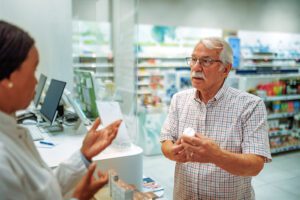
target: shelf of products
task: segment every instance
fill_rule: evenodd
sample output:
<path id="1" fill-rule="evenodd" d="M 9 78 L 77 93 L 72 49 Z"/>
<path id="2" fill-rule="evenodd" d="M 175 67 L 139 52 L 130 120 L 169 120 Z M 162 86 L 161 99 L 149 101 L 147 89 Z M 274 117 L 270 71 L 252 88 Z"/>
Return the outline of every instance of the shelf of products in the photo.
<path id="1" fill-rule="evenodd" d="M 106 68 L 113 67 L 113 64 L 111 63 L 75 63 L 74 62 L 73 67 L 79 68 L 83 68 L 81 69 L 86 68 Z"/>
<path id="2" fill-rule="evenodd" d="M 300 58 L 298 57 L 279 57 L 278 58 L 277 53 L 273 53 L 269 52 L 270 55 L 266 55 L 266 53 L 260 52 L 253 52 L 253 56 L 249 57 L 244 57 L 242 58 L 243 62 L 242 63 L 242 67 L 272 67 L 291 68 L 300 67 Z"/>
<path id="3" fill-rule="evenodd" d="M 292 117 L 298 113 L 299 112 L 283 112 L 281 113 L 276 113 L 268 114 L 268 120 L 274 119 L 285 118 Z"/>
<path id="4" fill-rule="evenodd" d="M 300 148 L 300 144 L 295 144 L 297 145 L 289 145 L 282 147 L 272 148 L 271 151 L 272 154 L 281 153 L 294 150 L 299 150 Z"/>
<path id="5" fill-rule="evenodd" d="M 173 84 L 173 87 L 178 91 L 177 79 L 180 79 L 180 74 L 184 73 L 186 78 L 186 74 L 189 73 L 189 68 L 186 63 L 184 57 L 174 57 L 152 56 L 153 57 L 138 56 L 137 83 L 136 82 L 137 88 L 137 94 L 140 98 L 138 101 L 140 105 L 144 106 L 153 105 L 157 104 L 149 99 L 159 99 L 160 103 L 165 103 L 168 88 L 167 87 Z M 172 81 L 167 78 L 168 74 L 173 74 L 174 79 Z M 168 83 L 166 83 L 166 79 L 168 79 Z M 186 85 L 187 87 L 191 85 Z M 147 98 L 148 100 L 144 99 Z"/>
<path id="6" fill-rule="evenodd" d="M 246 78 L 252 76 L 243 77 L 241 80 L 248 82 L 248 85 L 256 85 L 256 88 L 248 88 L 247 91 L 255 94 L 261 97 L 264 101 L 267 109 L 268 115 L 269 132 L 269 136 L 271 151 L 273 154 L 298 149 L 300 149 L 300 125 L 299 121 L 300 115 L 300 83 L 299 74 L 291 74 L 282 76 L 274 75 L 276 76 L 268 75 L 267 77 L 263 76 L 256 76 L 249 79 Z"/>
<path id="7" fill-rule="evenodd" d="M 95 74 L 95 78 L 100 79 L 99 81 L 104 83 L 107 80 L 113 81 L 114 79 L 114 71 L 113 60 L 112 56 L 107 56 L 87 55 L 83 55 L 81 56 L 74 56 L 73 59 L 73 65 L 74 69 L 86 70 L 87 71 L 93 71 Z"/>
<path id="8" fill-rule="evenodd" d="M 288 151 L 300 149 L 300 131 L 299 126 L 297 129 L 273 131 L 269 133 L 270 139 L 271 153 L 276 154 L 274 153 L 279 153 Z"/>
<path id="9" fill-rule="evenodd" d="M 300 68 L 300 53 L 299 42 L 300 36 L 299 34 L 285 33 L 263 32 L 247 31 L 238 31 L 238 38 L 240 38 L 241 44 L 241 68 L 262 67 L 269 67 L 292 68 Z"/>
<path id="10" fill-rule="evenodd" d="M 79 20 L 73 20 L 73 32 L 72 39 L 73 41 L 72 45 L 73 55 L 73 66 L 74 70 L 83 70 L 87 71 L 94 72 L 95 76 L 99 81 L 103 83 L 107 80 L 114 81 L 114 65 L 112 52 L 111 47 L 111 27 L 110 23 L 106 22 L 87 21 Z"/>

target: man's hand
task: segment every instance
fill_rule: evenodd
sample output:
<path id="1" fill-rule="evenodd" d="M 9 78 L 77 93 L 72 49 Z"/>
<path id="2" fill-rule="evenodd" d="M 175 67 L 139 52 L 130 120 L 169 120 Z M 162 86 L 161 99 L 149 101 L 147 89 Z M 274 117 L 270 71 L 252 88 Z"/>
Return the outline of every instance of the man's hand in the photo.
<path id="1" fill-rule="evenodd" d="M 102 174 L 99 169 L 98 174 L 98 178 L 97 180 L 94 176 L 93 178 L 93 174 L 96 168 L 96 163 L 92 163 L 89 167 L 87 173 L 77 185 L 73 194 L 73 197 L 78 199 L 81 200 L 89 200 L 94 196 L 96 192 L 104 186 L 108 181 L 108 174 Z"/>
<path id="2" fill-rule="evenodd" d="M 234 175 L 241 176 L 256 176 L 262 169 L 264 165 L 264 157 L 259 155 L 251 154 L 233 153 L 229 151 L 221 149 L 217 144 L 217 143 L 207 137 L 197 133 L 195 137 L 182 136 L 180 139 L 185 151 L 187 155 L 187 160 L 191 162 L 212 163 L 230 173 Z"/>
<path id="3" fill-rule="evenodd" d="M 114 122 L 106 127 L 102 129 L 98 130 L 97 129 L 100 124 L 100 120 L 101 119 L 97 118 L 94 123 L 92 127 L 88 132 L 83 142 L 81 149 L 82 154 L 89 160 L 90 160 L 101 152 L 108 146 L 112 143 L 113 139 L 116 137 L 118 130 L 119 127 L 122 121 L 123 120 L 118 120 Z"/>
<path id="4" fill-rule="evenodd" d="M 214 141 L 209 138 L 198 133 L 194 137 L 184 136 L 184 135 L 180 138 L 182 145 L 184 148 L 188 161 L 192 162 L 209 163 L 214 163 L 214 162 L 222 152 L 222 151 L 218 145 Z"/>
<path id="5" fill-rule="evenodd" d="M 164 141 L 162 145 L 162 150 L 165 156 L 171 160 L 178 162 L 183 162 L 181 163 L 187 162 L 186 154 L 182 145 L 181 143 L 180 145 L 180 140 L 177 140 L 173 145 L 173 142 L 169 140 L 165 141 Z"/>

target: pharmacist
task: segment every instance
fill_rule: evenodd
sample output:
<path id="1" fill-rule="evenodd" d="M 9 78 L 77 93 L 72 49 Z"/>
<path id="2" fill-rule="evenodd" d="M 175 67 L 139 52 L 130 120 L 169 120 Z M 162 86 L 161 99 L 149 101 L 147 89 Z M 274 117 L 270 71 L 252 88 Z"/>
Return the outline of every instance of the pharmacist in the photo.
<path id="1" fill-rule="evenodd" d="M 191 56 L 186 59 L 191 69 L 191 80 L 193 88 L 175 94 L 172 99 L 167 118 L 161 131 L 162 152 L 169 159 L 176 162 L 174 188 L 174 199 L 178 200 L 193 199 L 255 199 L 254 192 L 251 183 L 252 177 L 257 175 L 263 168 L 265 163 L 271 161 L 268 137 L 267 112 L 263 101 L 257 96 L 226 86 L 225 81 L 232 67 L 232 48 L 222 38 L 204 38 L 196 45 Z"/>
<path id="2" fill-rule="evenodd" d="M 98 118 L 87 134 L 83 142 L 81 149 L 74 153 L 71 158 L 61 164 L 53 171 L 47 166 L 40 156 L 35 146 L 27 129 L 18 126 L 14 114 L 17 110 L 24 109 L 28 106 L 33 97 L 36 83 L 35 72 L 38 62 L 38 53 L 33 40 L 26 32 L 15 26 L 0 20 L 0 164 L 0 189 L 1 199 L 16 199 L 21 200 L 26 199 L 30 200 L 39 199 L 48 200 L 53 199 L 57 200 L 62 199 L 65 194 L 75 187 L 73 198 L 83 200 L 89 200 L 108 180 L 107 174 L 98 173 L 99 178 L 92 178 L 96 167 L 95 163 L 90 163 L 92 158 L 98 154 L 108 146 L 116 136 L 118 128 L 121 122 L 120 120 L 101 130 L 96 130 L 100 122 Z"/>

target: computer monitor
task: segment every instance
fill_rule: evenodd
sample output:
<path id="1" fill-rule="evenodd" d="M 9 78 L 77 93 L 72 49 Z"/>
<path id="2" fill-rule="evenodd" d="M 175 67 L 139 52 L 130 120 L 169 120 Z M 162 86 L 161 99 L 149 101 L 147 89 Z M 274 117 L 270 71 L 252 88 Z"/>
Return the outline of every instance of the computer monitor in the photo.
<path id="1" fill-rule="evenodd" d="M 62 95 L 65 87 L 66 86 L 66 82 L 61 81 L 53 79 L 51 81 L 43 103 L 40 112 L 41 116 L 48 122 L 51 124 L 50 125 L 55 121 L 57 113 L 57 109 Z"/>
<path id="2" fill-rule="evenodd" d="M 98 113 L 96 103 L 95 81 L 95 77 L 93 72 L 87 71 L 85 70 L 75 69 L 74 72 L 75 87 L 76 93 L 76 99 L 78 99 L 81 107 L 86 116 L 91 119 L 94 119 L 98 117 Z"/>
<path id="3" fill-rule="evenodd" d="M 63 93 L 63 98 L 62 96 L 64 103 L 68 104 L 73 107 L 74 110 L 76 114 L 77 114 L 84 125 L 91 125 L 91 121 L 87 118 L 85 114 L 81 108 L 79 104 L 73 96 L 69 90 L 65 89 Z"/>
<path id="4" fill-rule="evenodd" d="M 38 84 L 36 88 L 34 99 L 33 101 L 34 103 L 35 108 L 37 108 L 40 102 L 40 98 L 46 82 L 47 78 L 48 77 L 43 74 L 41 74 L 39 78 Z"/>

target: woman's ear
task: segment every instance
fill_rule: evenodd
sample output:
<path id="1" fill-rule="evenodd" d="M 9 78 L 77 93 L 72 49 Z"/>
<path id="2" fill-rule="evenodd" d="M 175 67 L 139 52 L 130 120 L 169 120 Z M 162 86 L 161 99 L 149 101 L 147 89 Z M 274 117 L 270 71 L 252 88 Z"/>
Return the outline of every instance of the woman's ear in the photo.
<path id="1" fill-rule="evenodd" d="M 4 79 L 0 81 L 0 85 L 4 88 L 9 89 L 13 88 L 14 85 L 13 82 L 12 82 L 7 78 Z"/>

